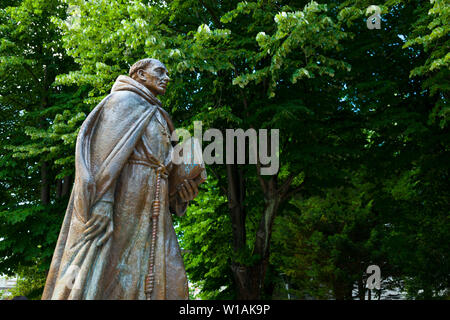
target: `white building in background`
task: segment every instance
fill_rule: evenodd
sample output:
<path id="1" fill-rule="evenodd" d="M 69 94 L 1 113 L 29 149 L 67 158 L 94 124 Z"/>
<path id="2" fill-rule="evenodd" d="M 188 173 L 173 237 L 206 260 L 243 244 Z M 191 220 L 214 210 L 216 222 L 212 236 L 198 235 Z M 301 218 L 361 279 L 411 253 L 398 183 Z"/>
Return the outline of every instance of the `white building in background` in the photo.
<path id="1" fill-rule="evenodd" d="M 0 292 L 5 292 L 6 290 L 6 295 L 8 295 L 9 290 L 15 287 L 17 282 L 17 278 L 12 278 L 2 275 L 0 275 Z"/>

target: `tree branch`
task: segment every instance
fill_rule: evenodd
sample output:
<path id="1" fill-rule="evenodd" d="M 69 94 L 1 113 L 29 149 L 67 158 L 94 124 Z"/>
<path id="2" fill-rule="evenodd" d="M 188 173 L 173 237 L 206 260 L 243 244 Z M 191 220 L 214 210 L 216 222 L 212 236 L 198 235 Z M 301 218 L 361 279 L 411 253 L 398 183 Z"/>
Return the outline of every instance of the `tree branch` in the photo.
<path id="1" fill-rule="evenodd" d="M 213 20 L 217 28 L 223 28 L 222 24 L 221 24 L 220 20 L 210 6 L 207 5 L 203 0 L 199 0 L 199 1 L 204 8 L 210 13 L 211 17 Z"/>
<path id="2" fill-rule="evenodd" d="M 218 174 L 211 168 L 210 169 L 210 170 L 214 175 L 217 179 L 219 182 L 220 180 L 220 178 Z M 220 188 L 224 193 L 226 196 L 228 193 L 228 191 L 223 186 L 219 184 L 220 186 Z"/>
<path id="3" fill-rule="evenodd" d="M 283 195 L 282 196 L 282 201 L 284 201 L 288 199 L 294 195 L 300 192 L 303 188 L 303 182 L 300 186 L 293 189 L 289 190 Z"/>
<path id="4" fill-rule="evenodd" d="M 288 190 L 296 175 L 297 174 L 291 173 L 286 180 L 279 189 L 279 193 L 281 194 L 282 198 L 283 196 Z"/>
<path id="5" fill-rule="evenodd" d="M 28 66 L 25 62 L 23 65 L 23 66 L 26 71 L 31 75 L 35 83 L 41 90 L 42 92 L 43 88 L 43 87 L 39 80 L 33 72 L 29 65 Z"/>

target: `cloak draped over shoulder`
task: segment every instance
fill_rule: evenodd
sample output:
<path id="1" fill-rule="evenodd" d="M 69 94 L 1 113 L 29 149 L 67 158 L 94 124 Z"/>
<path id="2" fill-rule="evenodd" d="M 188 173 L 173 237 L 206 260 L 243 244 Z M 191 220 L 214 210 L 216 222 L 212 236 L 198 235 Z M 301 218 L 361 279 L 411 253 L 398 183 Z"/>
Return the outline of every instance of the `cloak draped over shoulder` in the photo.
<path id="1" fill-rule="evenodd" d="M 127 76 L 119 76 L 108 96 L 94 108 L 82 125 L 77 139 L 75 157 L 75 181 L 48 275 L 42 299 L 145 299 L 144 283 L 147 272 L 152 230 L 151 205 L 155 194 L 156 168 L 163 166 L 173 175 L 176 171 L 170 172 L 172 147 L 170 135 L 174 129 L 168 115 L 161 107 L 160 101 L 144 86 Z M 187 206 L 177 195 L 170 199 L 168 179 L 161 179 L 161 207 L 155 251 L 155 281 L 151 299 L 188 299 L 188 291 L 186 273 L 172 222 L 170 211 L 183 216 Z M 87 241 L 81 237 L 93 208 L 100 201 L 113 202 L 112 208 L 113 234 L 105 244 L 97 247 L 97 242 L 102 235 Z"/>

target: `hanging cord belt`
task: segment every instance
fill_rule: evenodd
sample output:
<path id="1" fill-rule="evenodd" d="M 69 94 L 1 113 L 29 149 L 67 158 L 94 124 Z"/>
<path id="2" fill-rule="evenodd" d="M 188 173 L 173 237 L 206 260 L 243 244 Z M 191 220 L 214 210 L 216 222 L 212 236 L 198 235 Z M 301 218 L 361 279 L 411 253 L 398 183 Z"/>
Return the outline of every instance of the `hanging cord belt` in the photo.
<path id="1" fill-rule="evenodd" d="M 152 225 L 151 248 L 149 258 L 148 273 L 145 282 L 145 292 L 147 300 L 151 300 L 151 295 L 153 291 L 155 275 L 154 270 L 156 240 L 158 228 L 158 220 L 160 213 L 160 209 L 161 205 L 160 200 L 161 178 L 167 179 L 168 173 L 166 167 L 161 165 L 156 168 L 156 177 L 155 198 L 152 204 Z"/>
<path id="2" fill-rule="evenodd" d="M 166 167 L 160 163 L 156 164 L 142 161 L 134 160 L 130 160 L 131 163 L 140 164 L 148 166 L 156 169 L 156 178 L 155 197 L 152 203 L 152 224 L 151 245 L 149 258 L 148 265 L 148 271 L 147 275 L 145 279 L 145 284 L 144 288 L 147 300 L 151 300 L 151 296 L 154 288 L 155 272 L 154 274 L 155 255 L 155 251 L 158 228 L 158 223 L 160 212 L 161 204 L 160 200 L 161 182 L 161 178 L 168 179 L 168 171 Z"/>

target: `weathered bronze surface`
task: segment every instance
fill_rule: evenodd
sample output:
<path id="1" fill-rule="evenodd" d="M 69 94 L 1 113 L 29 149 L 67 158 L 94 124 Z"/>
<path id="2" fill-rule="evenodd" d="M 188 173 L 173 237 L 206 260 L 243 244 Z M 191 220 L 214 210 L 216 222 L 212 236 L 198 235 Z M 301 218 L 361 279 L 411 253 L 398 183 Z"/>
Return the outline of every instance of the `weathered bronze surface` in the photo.
<path id="1" fill-rule="evenodd" d="M 183 261 L 172 222 L 171 212 L 180 216 L 184 214 L 188 204 L 198 193 L 196 180 L 183 180 L 184 184 L 176 186 L 169 184 L 169 177 L 179 172 L 171 162 L 173 147 L 169 138 L 174 128 L 169 116 L 161 107 L 161 102 L 155 97 L 165 93 L 169 79 L 167 68 L 159 60 L 145 59 L 138 62 L 131 67 L 129 76 L 119 76 L 110 93 L 88 116 L 81 127 L 76 144 L 76 171 L 74 185 L 47 279 L 42 299 L 188 299 L 188 285 Z"/>

